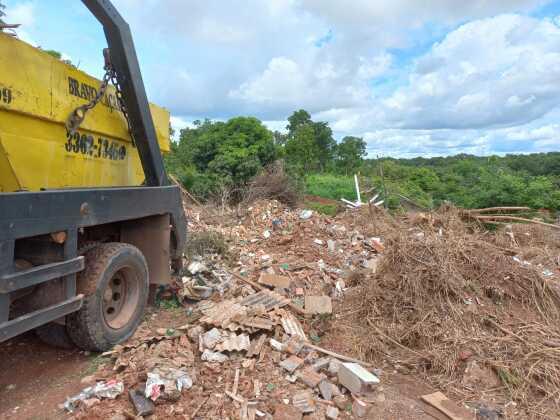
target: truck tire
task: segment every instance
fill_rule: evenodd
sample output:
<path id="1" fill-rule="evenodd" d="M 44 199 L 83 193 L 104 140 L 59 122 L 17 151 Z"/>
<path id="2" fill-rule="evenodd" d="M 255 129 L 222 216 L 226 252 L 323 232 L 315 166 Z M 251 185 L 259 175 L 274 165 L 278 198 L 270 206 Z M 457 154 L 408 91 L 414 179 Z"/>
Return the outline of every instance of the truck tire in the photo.
<path id="1" fill-rule="evenodd" d="M 84 294 L 84 301 L 80 310 L 67 316 L 66 328 L 70 337 L 75 344 L 82 349 L 99 352 L 108 350 L 116 344 L 126 340 L 133 334 L 141 321 L 147 304 L 149 289 L 148 267 L 143 254 L 134 246 L 123 243 L 103 243 L 85 253 L 85 268 L 78 276 L 77 283 L 78 293 Z"/>
<path id="2" fill-rule="evenodd" d="M 39 339 L 46 344 L 51 346 L 60 348 L 65 349 L 72 349 L 76 347 L 72 340 L 70 338 L 66 330 L 66 326 L 52 322 L 36 328 L 35 332 Z"/>

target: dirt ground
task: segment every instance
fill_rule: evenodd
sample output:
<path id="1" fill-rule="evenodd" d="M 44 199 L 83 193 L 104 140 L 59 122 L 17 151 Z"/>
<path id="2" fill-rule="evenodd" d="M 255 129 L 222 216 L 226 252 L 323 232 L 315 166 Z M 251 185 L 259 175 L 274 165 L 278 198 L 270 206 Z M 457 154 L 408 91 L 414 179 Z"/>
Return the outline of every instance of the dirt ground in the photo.
<path id="1" fill-rule="evenodd" d="M 108 361 L 94 354 L 87 355 L 78 349 L 66 350 L 50 347 L 42 342 L 31 332 L 0 345 L 0 419 L 36 420 L 67 419 L 73 417 L 60 407 L 66 397 L 77 394 L 85 386 L 80 379 L 93 374 Z M 399 419 L 420 420 L 438 419 L 443 420 L 447 418 L 420 400 L 420 396 L 434 391 L 432 388 L 411 376 L 388 372 L 383 377 L 383 384 L 380 390 L 383 395 L 383 401 L 375 401 L 375 410 L 370 410 L 367 418 L 374 420 Z M 187 320 L 186 312 L 179 309 L 160 309 L 152 308 L 145 318 L 151 329 L 174 327 L 181 325 Z M 117 415 L 124 410 L 131 413 L 135 410 L 125 396 L 120 396 L 113 409 L 109 409 L 107 413 Z M 331 347 L 342 351 L 346 346 L 336 344 L 336 335 L 329 336 L 323 338 Z M 191 405 L 188 394 L 182 399 L 187 407 Z M 163 413 L 155 418 L 169 418 Z M 195 395 L 196 401 L 201 400 L 203 396 Z M 201 419 L 216 418 L 200 415 Z M 206 377 L 211 382 L 216 378 Z M 84 418 L 100 418 L 85 416 Z M 339 418 L 349 418 L 343 415 Z M 211 371 L 208 376 L 214 375 Z"/>

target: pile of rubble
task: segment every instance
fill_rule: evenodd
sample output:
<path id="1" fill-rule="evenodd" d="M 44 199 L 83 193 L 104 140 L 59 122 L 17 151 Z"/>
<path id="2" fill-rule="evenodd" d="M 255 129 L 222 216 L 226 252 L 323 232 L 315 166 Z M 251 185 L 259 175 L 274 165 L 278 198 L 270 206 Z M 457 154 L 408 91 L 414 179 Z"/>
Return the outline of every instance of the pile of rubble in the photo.
<path id="1" fill-rule="evenodd" d="M 190 255 L 184 272 L 176 279 L 175 292 L 182 305 L 175 322 L 154 329 L 149 318 L 131 339 L 104 355 L 111 360 L 90 379 L 98 381 L 65 404 L 79 418 L 111 418 L 115 420 L 151 415 L 155 418 L 327 419 L 342 418 L 422 418 L 425 408 L 420 399 L 455 418 L 472 418 L 474 413 L 497 417 L 500 409 L 482 402 L 480 375 L 492 370 L 492 401 L 509 408 L 506 414 L 523 417 L 516 407 L 525 404 L 533 393 L 531 374 L 521 377 L 522 369 L 506 350 L 524 351 L 551 389 L 543 391 L 547 397 L 556 389 L 554 360 L 560 339 L 558 328 L 546 321 L 514 332 L 508 325 L 518 314 L 545 317 L 530 311 L 539 304 L 551 317 L 560 311 L 547 287 L 558 281 L 557 247 L 531 243 L 531 256 L 535 249 L 546 251 L 547 258 L 532 259 L 517 245 L 526 237 L 490 235 L 451 212 L 394 218 L 381 209 L 361 207 L 330 217 L 305 209 L 289 209 L 275 201 L 259 201 L 239 214 L 232 213 L 218 217 L 199 207 L 187 208 L 191 238 L 208 231 L 224 239 L 232 251 L 227 259 L 217 254 Z M 459 399 L 472 402 L 467 406 L 455 404 L 429 387 L 413 400 L 398 396 L 394 400 L 406 401 L 406 411 L 383 411 L 393 375 L 410 372 Z M 538 344 L 522 347 L 525 340 Z"/>
<path id="2" fill-rule="evenodd" d="M 358 268 L 371 270 L 383 248 L 380 238 L 366 237 L 331 219 L 308 210 L 294 211 L 285 209 L 279 203 L 266 201 L 249 208 L 243 222 L 226 227 L 204 225 L 199 216 L 190 214 L 197 230 L 211 229 L 230 239 L 240 256 L 236 267 L 231 269 L 216 255 L 194 256 L 177 282 L 176 291 L 186 309 L 186 324 L 171 328 L 160 328 L 155 333 L 144 323 L 131 340 L 104 354 L 113 361 L 93 376 L 99 386 L 118 382 L 121 394 L 126 389 L 129 399 L 83 394 L 69 398 L 64 407 L 79 417 L 86 418 L 117 412 L 126 417 L 153 415 L 210 418 L 291 418 L 325 418 L 364 417 L 375 397 L 380 371 L 372 369 L 371 365 L 318 346 L 318 333 L 310 327 L 315 319 L 331 318 L 334 301 L 341 299 L 346 288 L 344 277 Z"/>

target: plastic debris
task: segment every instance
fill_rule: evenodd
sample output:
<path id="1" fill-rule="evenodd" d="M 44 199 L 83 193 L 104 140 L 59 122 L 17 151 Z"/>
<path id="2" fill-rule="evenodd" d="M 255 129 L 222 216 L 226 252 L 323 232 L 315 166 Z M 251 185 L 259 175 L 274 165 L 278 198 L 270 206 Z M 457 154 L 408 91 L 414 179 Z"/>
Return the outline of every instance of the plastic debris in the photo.
<path id="1" fill-rule="evenodd" d="M 192 388 L 193 382 L 186 369 L 166 368 L 157 368 L 147 374 L 147 378 L 144 395 L 154 401 L 156 400 L 165 393 L 169 393 L 175 390 L 180 392 L 184 389 Z"/>
<path id="2" fill-rule="evenodd" d="M 313 211 L 311 210 L 309 210 L 305 209 L 307 210 L 302 210 L 299 214 L 300 219 L 305 220 L 310 219 L 313 215 Z"/>
<path id="3" fill-rule="evenodd" d="M 64 408 L 69 412 L 74 412 L 80 403 L 86 400 L 96 397 L 101 399 L 103 398 L 114 399 L 124 391 L 124 386 L 122 381 L 112 380 L 105 382 L 99 382 L 92 386 L 85 388 L 78 394 L 67 399 L 64 404 Z"/>

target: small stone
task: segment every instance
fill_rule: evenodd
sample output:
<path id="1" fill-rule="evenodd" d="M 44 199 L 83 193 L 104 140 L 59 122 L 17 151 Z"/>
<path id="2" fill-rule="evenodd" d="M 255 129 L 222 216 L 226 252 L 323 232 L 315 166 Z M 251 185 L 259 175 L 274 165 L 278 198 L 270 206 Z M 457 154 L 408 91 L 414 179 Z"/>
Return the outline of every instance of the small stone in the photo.
<path id="1" fill-rule="evenodd" d="M 343 411 L 346 410 L 346 409 L 348 405 L 348 401 L 346 397 L 342 395 L 340 395 L 335 397 L 334 397 L 333 401 L 338 408 Z"/>
<path id="2" fill-rule="evenodd" d="M 328 240 L 327 241 L 327 246 L 329 251 L 332 252 L 336 252 L 336 241 L 330 239 Z"/>
<path id="3" fill-rule="evenodd" d="M 220 330 L 216 328 L 213 328 L 201 336 L 202 342 L 202 346 L 207 349 L 214 349 L 214 348 L 222 339 L 222 334 Z"/>
<path id="4" fill-rule="evenodd" d="M 129 399 L 133 405 L 138 416 L 147 416 L 153 414 L 155 407 L 153 402 L 149 399 L 145 397 L 141 391 L 130 389 L 128 395 L 129 395 Z"/>
<path id="5" fill-rule="evenodd" d="M 328 372 L 333 375 L 339 374 L 338 373 L 339 369 L 342 364 L 338 359 L 331 359 L 328 368 Z"/>
<path id="6" fill-rule="evenodd" d="M 338 418 L 339 412 L 338 408 L 332 406 L 328 406 L 325 414 L 327 419 L 333 419 L 333 420 Z"/>
<path id="7" fill-rule="evenodd" d="M 320 393 L 324 400 L 331 401 L 333 396 L 333 389 L 334 385 L 330 382 L 327 380 L 323 380 L 318 384 Z"/>
<path id="8" fill-rule="evenodd" d="M 367 413 L 367 404 L 357 399 L 355 399 L 353 404 L 352 407 L 352 414 L 355 416 L 360 418 L 365 416 Z"/>
<path id="9" fill-rule="evenodd" d="M 283 404 L 277 404 L 274 409 L 273 420 L 302 420 L 302 411 L 295 407 L 291 405 Z"/>
<path id="10" fill-rule="evenodd" d="M 315 388 L 324 378 L 325 380 L 325 375 L 317 373 L 317 372 L 310 368 L 307 368 L 302 371 L 296 374 L 301 381 L 306 385 L 311 388 Z"/>
<path id="11" fill-rule="evenodd" d="M 314 244 L 322 246 L 325 243 L 322 240 L 318 239 L 314 239 Z"/>
<path id="12" fill-rule="evenodd" d="M 269 230 L 265 230 L 263 233 L 263 237 L 266 239 L 269 239 L 271 235 L 271 232 Z"/>
<path id="13" fill-rule="evenodd" d="M 332 358 L 326 357 L 325 357 L 317 359 L 313 364 L 312 367 L 315 371 L 320 371 L 325 369 L 329 366 L 331 359 Z"/>
<path id="14" fill-rule="evenodd" d="M 290 373 L 292 373 L 305 362 L 300 358 L 296 356 L 291 356 L 281 362 L 280 363 L 280 367 L 281 367 L 286 370 Z"/>
<path id="15" fill-rule="evenodd" d="M 332 314 L 332 304 L 330 296 L 305 296 L 305 311 L 310 314 Z"/>

